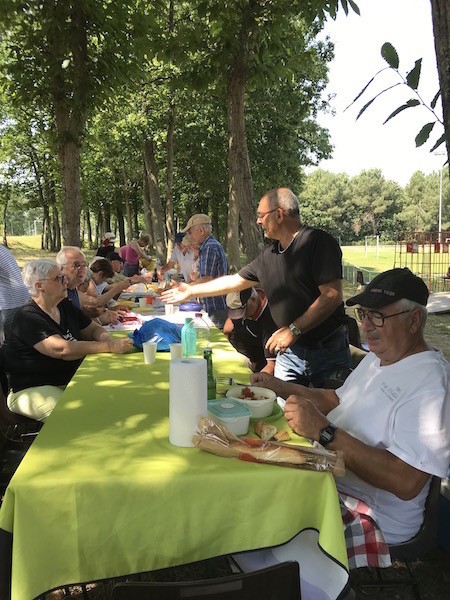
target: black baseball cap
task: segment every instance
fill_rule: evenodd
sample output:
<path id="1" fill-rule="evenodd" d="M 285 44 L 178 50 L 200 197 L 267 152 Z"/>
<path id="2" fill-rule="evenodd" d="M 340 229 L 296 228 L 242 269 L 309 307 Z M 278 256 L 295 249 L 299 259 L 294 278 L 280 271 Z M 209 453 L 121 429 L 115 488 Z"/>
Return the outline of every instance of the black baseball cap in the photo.
<path id="1" fill-rule="evenodd" d="M 123 263 L 126 261 L 116 252 L 111 252 L 107 254 L 106 258 L 110 261 L 114 260 L 118 260 Z"/>
<path id="2" fill-rule="evenodd" d="M 185 232 L 177 232 L 174 237 L 174 243 L 181 243 L 186 234 Z"/>
<path id="3" fill-rule="evenodd" d="M 245 289 L 239 292 L 232 292 L 226 295 L 226 301 L 228 309 L 228 316 L 232 319 L 240 319 L 244 317 L 246 312 L 247 303 L 253 293 L 254 288 L 253 287 Z"/>
<path id="4" fill-rule="evenodd" d="M 407 299 L 426 306 L 428 301 L 429 293 L 428 289 L 424 281 L 419 277 L 415 275 L 407 268 L 395 268 L 384 272 L 375 277 L 365 288 L 363 292 L 347 300 L 346 305 L 351 306 L 358 304 L 365 307 L 372 308 L 380 308 L 388 305 L 403 299 Z"/>

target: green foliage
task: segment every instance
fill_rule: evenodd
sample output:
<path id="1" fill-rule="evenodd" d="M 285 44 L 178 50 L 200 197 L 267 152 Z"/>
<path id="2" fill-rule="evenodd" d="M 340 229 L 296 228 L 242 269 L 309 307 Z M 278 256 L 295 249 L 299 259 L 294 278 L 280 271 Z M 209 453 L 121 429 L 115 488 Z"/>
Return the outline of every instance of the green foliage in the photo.
<path id="1" fill-rule="evenodd" d="M 382 240 L 396 240 L 399 234 L 406 231 L 438 231 L 439 184 L 439 174 L 433 173 L 426 176 L 421 172 L 416 172 L 404 190 L 394 182 L 386 180 L 378 169 L 363 171 L 357 176 L 350 178 L 345 173 L 335 174 L 318 168 L 306 177 L 299 195 L 302 221 L 307 224 L 327 230 L 344 244 L 348 244 L 363 241 L 366 236 L 379 235 Z M 450 215 L 448 207 L 448 200 L 450 192 L 447 170 L 443 174 L 443 211 L 442 220 L 443 230 L 450 229 Z"/>
<path id="2" fill-rule="evenodd" d="M 75 111 L 85 111 L 87 107 L 101 104 L 116 86 L 130 81 L 140 67 L 140 57 L 142 53 L 142 37 L 151 33 L 158 34 L 157 21 L 151 18 L 155 3 L 141 2 L 133 0 L 112 1 L 80 0 L 73 2 L 42 2 L 38 0 L 29 0 L 25 4 L 19 0 L 4 0 L 0 6 L 0 21 L 3 25 L 2 83 L 18 101 L 24 104 L 34 101 L 49 112 L 54 102 L 55 87 L 59 96 L 56 101 L 69 103 Z"/>
<path id="3" fill-rule="evenodd" d="M 405 231 L 438 231 L 438 215 L 440 187 L 440 177 L 439 173 L 434 173 L 426 175 L 419 171 L 413 174 L 409 182 L 405 188 L 403 208 L 399 215 Z M 442 172 L 443 178 L 443 229 L 448 229 L 450 225 L 449 202 L 449 180 L 447 168 Z"/>
<path id="4" fill-rule="evenodd" d="M 360 11 L 352 0 L 279 0 L 275 3 L 244 0 L 193 0 L 174 3 L 161 0 L 82 0 L 63 2 L 4 0 L 0 5 L 0 85 L 8 100 L 2 107 L 11 122 L 11 139 L 17 137 L 8 156 L 14 156 L 35 205 L 39 204 L 39 181 L 44 191 L 44 203 L 59 201 L 61 190 L 55 162 L 62 141 L 75 140 L 81 147 L 82 205 L 94 212 L 123 206 L 125 187 L 134 206 L 142 205 L 142 140 L 145 133 L 154 141 L 160 174 L 161 198 L 165 198 L 167 114 L 171 103 L 176 107 L 174 194 L 175 214 L 182 222 L 193 211 L 213 211 L 224 228 L 228 210 L 226 83 L 239 49 L 245 47 L 248 83 L 246 127 L 257 193 L 282 182 L 297 187 L 303 178 L 302 168 L 330 155 L 329 135 L 314 120 L 323 103 L 319 97 L 326 84 L 326 63 L 332 58 L 332 46 L 314 41 L 328 13 L 334 18 L 338 9 Z M 39 157 L 40 175 L 35 177 L 27 151 L 32 147 Z M 28 137 L 18 136 L 19 117 L 13 107 L 23 107 L 23 125 Z M 67 120 L 62 119 L 56 108 L 64 106 Z"/>
<path id="5" fill-rule="evenodd" d="M 306 224 L 324 229 L 333 235 L 336 239 L 340 239 L 344 243 L 354 239 L 353 222 L 356 217 L 356 212 L 351 201 L 349 179 L 346 174 L 334 174 L 321 169 L 317 169 L 305 178 L 304 185 L 299 195 L 302 221 Z"/>
<path id="6" fill-rule="evenodd" d="M 399 57 L 397 52 L 395 48 L 389 43 L 387 42 L 382 45 L 381 51 L 381 55 L 388 64 L 390 68 L 395 69 L 399 69 Z"/>
<path id="7" fill-rule="evenodd" d="M 437 92 L 428 105 L 422 98 L 418 90 L 420 81 L 422 62 L 421 58 L 415 61 L 414 67 L 404 75 L 400 71 L 400 61 L 398 53 L 394 46 L 390 42 L 386 42 L 382 45 L 381 52 L 381 56 L 389 66 L 378 71 L 369 81 L 356 96 L 346 110 L 352 106 L 364 95 L 375 79 L 388 71 L 394 72 L 399 82 L 390 85 L 379 92 L 372 98 L 364 104 L 357 114 L 356 120 L 358 120 L 367 109 L 379 98 L 391 90 L 399 86 L 404 86 L 415 94 L 415 97 L 409 99 L 394 110 L 389 115 L 383 122 L 384 125 L 390 120 L 407 109 L 419 107 L 425 108 L 432 113 L 433 121 L 429 122 L 422 126 L 415 138 L 415 144 L 418 147 L 426 143 L 429 139 L 431 133 L 437 122 L 442 128 L 444 127 L 442 119 L 435 113 L 435 108 L 440 95 L 440 91 Z M 432 152 L 441 145 L 445 143 L 446 137 L 444 132 L 434 143 L 429 151 Z"/>

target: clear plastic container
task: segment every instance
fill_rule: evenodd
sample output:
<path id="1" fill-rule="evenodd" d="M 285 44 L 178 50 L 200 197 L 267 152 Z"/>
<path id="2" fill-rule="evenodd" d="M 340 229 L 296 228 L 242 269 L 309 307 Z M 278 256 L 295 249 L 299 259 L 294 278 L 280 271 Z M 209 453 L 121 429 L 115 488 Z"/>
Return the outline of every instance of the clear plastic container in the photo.
<path id="1" fill-rule="evenodd" d="M 196 341 L 194 354 L 199 356 L 204 357 L 204 349 L 210 347 L 211 332 L 209 326 L 203 318 L 201 313 L 195 313 L 195 317 L 191 321 L 189 324 L 189 328 L 195 329 L 195 339 Z"/>
<path id="2" fill-rule="evenodd" d="M 242 405 L 239 401 L 229 398 L 231 399 L 213 399 L 208 401 L 208 412 L 220 423 L 236 435 L 244 435 L 248 432 L 250 420 L 251 412 L 246 406 Z"/>

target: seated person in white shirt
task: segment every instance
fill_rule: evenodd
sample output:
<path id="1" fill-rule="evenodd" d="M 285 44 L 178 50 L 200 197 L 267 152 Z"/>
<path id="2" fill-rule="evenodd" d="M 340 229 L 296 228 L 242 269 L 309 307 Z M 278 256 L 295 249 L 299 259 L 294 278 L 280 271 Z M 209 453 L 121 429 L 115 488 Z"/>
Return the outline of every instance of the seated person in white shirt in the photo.
<path id="1" fill-rule="evenodd" d="M 360 293 L 347 301 L 347 305 L 361 305 L 355 311 L 366 337 L 369 352 L 341 386 L 335 390 L 310 388 L 276 379 L 264 373 L 253 374 L 252 380 L 272 389 L 280 396 L 286 399 L 285 416 L 293 431 L 307 438 L 318 441 L 328 449 L 343 451 L 346 465 L 346 477 L 337 481 L 338 491 L 362 500 L 370 507 L 388 545 L 405 541 L 416 535 L 421 523 L 431 475 L 446 477 L 450 458 L 450 365 L 439 351 L 429 346 L 423 337 L 427 313 L 428 290 L 424 282 L 407 269 L 397 269 L 380 274 Z"/>
<path id="2" fill-rule="evenodd" d="M 164 280 L 164 273 L 174 268 L 176 264 L 178 264 L 184 279 L 187 282 L 191 281 L 191 276 L 197 257 L 195 252 L 189 245 L 183 244 L 183 239 L 186 235 L 186 233 L 179 232 L 175 234 L 173 251 L 167 263 L 157 270 L 158 280 Z"/>

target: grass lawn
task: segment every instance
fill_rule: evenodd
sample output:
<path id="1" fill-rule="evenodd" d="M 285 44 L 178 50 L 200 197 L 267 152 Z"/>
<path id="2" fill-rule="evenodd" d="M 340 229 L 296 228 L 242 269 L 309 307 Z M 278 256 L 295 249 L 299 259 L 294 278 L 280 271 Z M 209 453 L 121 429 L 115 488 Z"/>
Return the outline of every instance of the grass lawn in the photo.
<path id="1" fill-rule="evenodd" d="M 55 258 L 56 254 L 45 250 L 41 250 L 41 237 L 38 235 L 33 235 L 31 236 L 9 236 L 7 239 L 9 249 L 15 257 L 20 267 L 21 267 L 28 261 L 34 258 Z M 89 260 L 94 256 L 94 250 L 84 249 L 83 250 Z"/>
<path id="2" fill-rule="evenodd" d="M 395 246 L 379 246 L 378 257 L 377 255 L 376 246 L 368 246 L 367 251 L 364 246 L 342 246 L 343 258 L 346 262 L 364 269 L 379 272 L 394 268 L 396 262 L 395 258 Z M 398 255 L 397 257 L 397 264 L 398 262 Z"/>

